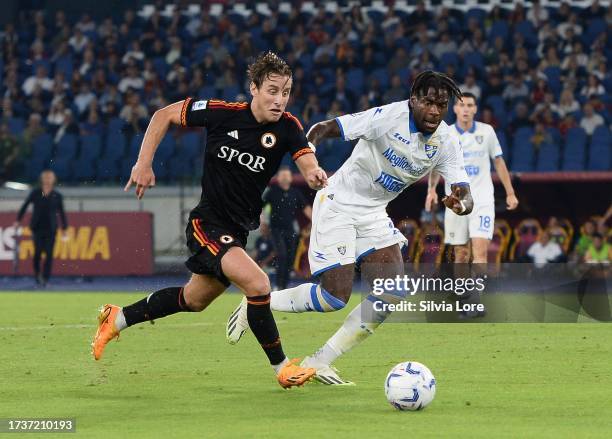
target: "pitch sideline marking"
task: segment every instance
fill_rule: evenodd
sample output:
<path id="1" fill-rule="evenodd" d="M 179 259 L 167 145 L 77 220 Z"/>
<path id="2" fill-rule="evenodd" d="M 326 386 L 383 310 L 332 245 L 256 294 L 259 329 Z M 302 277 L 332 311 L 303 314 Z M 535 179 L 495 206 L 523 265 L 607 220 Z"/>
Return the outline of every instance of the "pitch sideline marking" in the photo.
<path id="1" fill-rule="evenodd" d="M 96 328 L 98 325 L 90 324 L 65 324 L 63 325 L 31 326 L 5 327 L 0 327 L 0 331 L 29 331 L 57 329 L 79 329 Z M 197 322 L 199 323 L 179 324 L 164 324 L 163 327 L 174 328 L 199 327 L 218 326 L 216 325 L 223 326 L 219 323 L 207 322 Z M 275 324 L 285 324 L 290 322 L 283 320 L 277 320 Z M 340 323 L 344 320 L 337 320 L 332 323 Z"/>

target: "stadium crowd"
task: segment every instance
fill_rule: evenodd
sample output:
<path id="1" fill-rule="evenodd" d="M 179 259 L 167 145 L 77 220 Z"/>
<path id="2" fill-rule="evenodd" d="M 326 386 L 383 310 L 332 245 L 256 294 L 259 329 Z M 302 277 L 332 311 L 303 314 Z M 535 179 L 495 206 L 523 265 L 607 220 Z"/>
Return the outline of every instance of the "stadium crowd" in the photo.
<path id="1" fill-rule="evenodd" d="M 355 6 L 347 11 L 327 12 L 323 6 L 310 11 L 300 10 L 298 1 L 289 13 L 282 13 L 272 4 L 265 13 L 237 14 L 228 8 L 216 15 L 205 9 L 198 15 L 189 15 L 184 7 L 165 14 L 160 3 L 148 16 L 129 9 L 119 17 L 95 19 L 86 13 L 74 19 L 61 11 L 49 15 L 40 9 L 22 15 L 17 25 L 8 23 L 1 33 L 2 117 L 0 124 L 0 146 L 3 163 L 1 179 L 32 179 L 49 163 L 64 181 L 116 181 L 130 169 L 121 163 L 135 157 L 141 135 L 154 110 L 188 96 L 215 97 L 230 101 L 248 100 L 245 67 L 256 53 L 273 49 L 294 67 L 294 81 L 289 110 L 309 126 L 320 120 L 407 98 L 412 78 L 423 69 L 437 69 L 452 75 L 465 90 L 480 97 L 479 119 L 495 127 L 513 171 L 610 169 L 611 77 L 610 70 L 612 10 L 595 3 L 583 10 L 563 4 L 558 8 L 544 8 L 536 2 L 528 9 L 519 4 L 512 11 L 496 6 L 489 12 L 475 8 L 466 13 L 441 7 L 429 10 L 420 2 L 411 14 L 389 7 L 387 12 Z M 180 139 L 169 139 L 160 161 L 169 165 L 157 167 L 162 180 L 174 181 L 193 175 L 194 168 L 170 163 L 171 159 L 193 162 L 200 151 L 198 135 L 183 144 Z M 332 171 L 338 168 L 353 147 L 339 140 L 319 149 L 322 165 Z"/>

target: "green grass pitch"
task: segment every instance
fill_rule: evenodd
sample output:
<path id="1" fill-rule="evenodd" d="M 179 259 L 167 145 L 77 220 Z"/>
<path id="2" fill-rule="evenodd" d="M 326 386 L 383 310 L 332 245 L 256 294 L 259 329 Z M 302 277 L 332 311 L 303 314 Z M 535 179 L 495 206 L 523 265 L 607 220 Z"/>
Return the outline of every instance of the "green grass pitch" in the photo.
<path id="1" fill-rule="evenodd" d="M 23 417 L 76 417 L 77 437 L 182 438 L 339 438 L 428 437 L 511 438 L 610 437 L 612 426 L 612 330 L 604 324 L 386 324 L 374 336 L 336 362 L 344 376 L 357 382 L 355 387 L 334 388 L 315 383 L 287 391 L 281 389 L 251 333 L 237 347 L 226 344 L 223 324 L 240 297 L 233 294 L 223 296 L 202 314 L 180 314 L 129 329 L 107 347 L 104 359 L 95 363 L 89 352 L 98 306 L 107 302 L 125 305 L 143 296 L 132 294 L 106 293 L 0 293 L 0 418 Z M 385 400 L 382 383 L 391 366 L 408 359 L 422 362 L 432 370 L 438 381 L 436 400 L 422 412 L 396 412 Z M 286 352 L 292 356 L 304 356 L 320 346 L 338 327 L 350 307 L 336 314 L 276 314 Z M 29 435 L 25 437 L 69 437 L 55 434 Z"/>

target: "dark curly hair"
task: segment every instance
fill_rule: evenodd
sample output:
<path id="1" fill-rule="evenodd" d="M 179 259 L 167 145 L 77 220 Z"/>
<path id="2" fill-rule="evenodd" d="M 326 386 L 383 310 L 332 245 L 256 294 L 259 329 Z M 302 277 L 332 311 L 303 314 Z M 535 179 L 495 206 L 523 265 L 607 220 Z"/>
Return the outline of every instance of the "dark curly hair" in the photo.
<path id="1" fill-rule="evenodd" d="M 433 88 L 437 90 L 446 89 L 448 93 L 449 97 L 455 96 L 456 98 L 461 99 L 462 95 L 461 91 L 454 81 L 448 76 L 442 73 L 429 70 L 419 73 L 415 79 L 410 92 L 410 97 L 414 96 L 418 98 L 427 95 L 429 88 Z"/>
<path id="2" fill-rule="evenodd" d="M 249 65 L 247 71 L 249 81 L 254 83 L 258 89 L 266 79 L 271 75 L 276 74 L 282 76 L 292 76 L 292 71 L 288 64 L 280 57 L 276 54 L 270 51 L 262 53 L 256 58 L 254 62 Z"/>

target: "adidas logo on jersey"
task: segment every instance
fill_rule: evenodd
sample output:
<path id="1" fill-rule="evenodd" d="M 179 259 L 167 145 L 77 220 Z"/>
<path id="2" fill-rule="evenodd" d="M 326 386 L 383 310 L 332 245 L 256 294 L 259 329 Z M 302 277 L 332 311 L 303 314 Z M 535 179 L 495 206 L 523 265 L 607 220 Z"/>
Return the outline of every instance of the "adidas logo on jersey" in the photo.
<path id="1" fill-rule="evenodd" d="M 233 138 L 238 140 L 239 136 L 238 138 L 238 131 L 236 130 L 234 130 L 227 133 L 228 136 L 233 137 Z"/>

